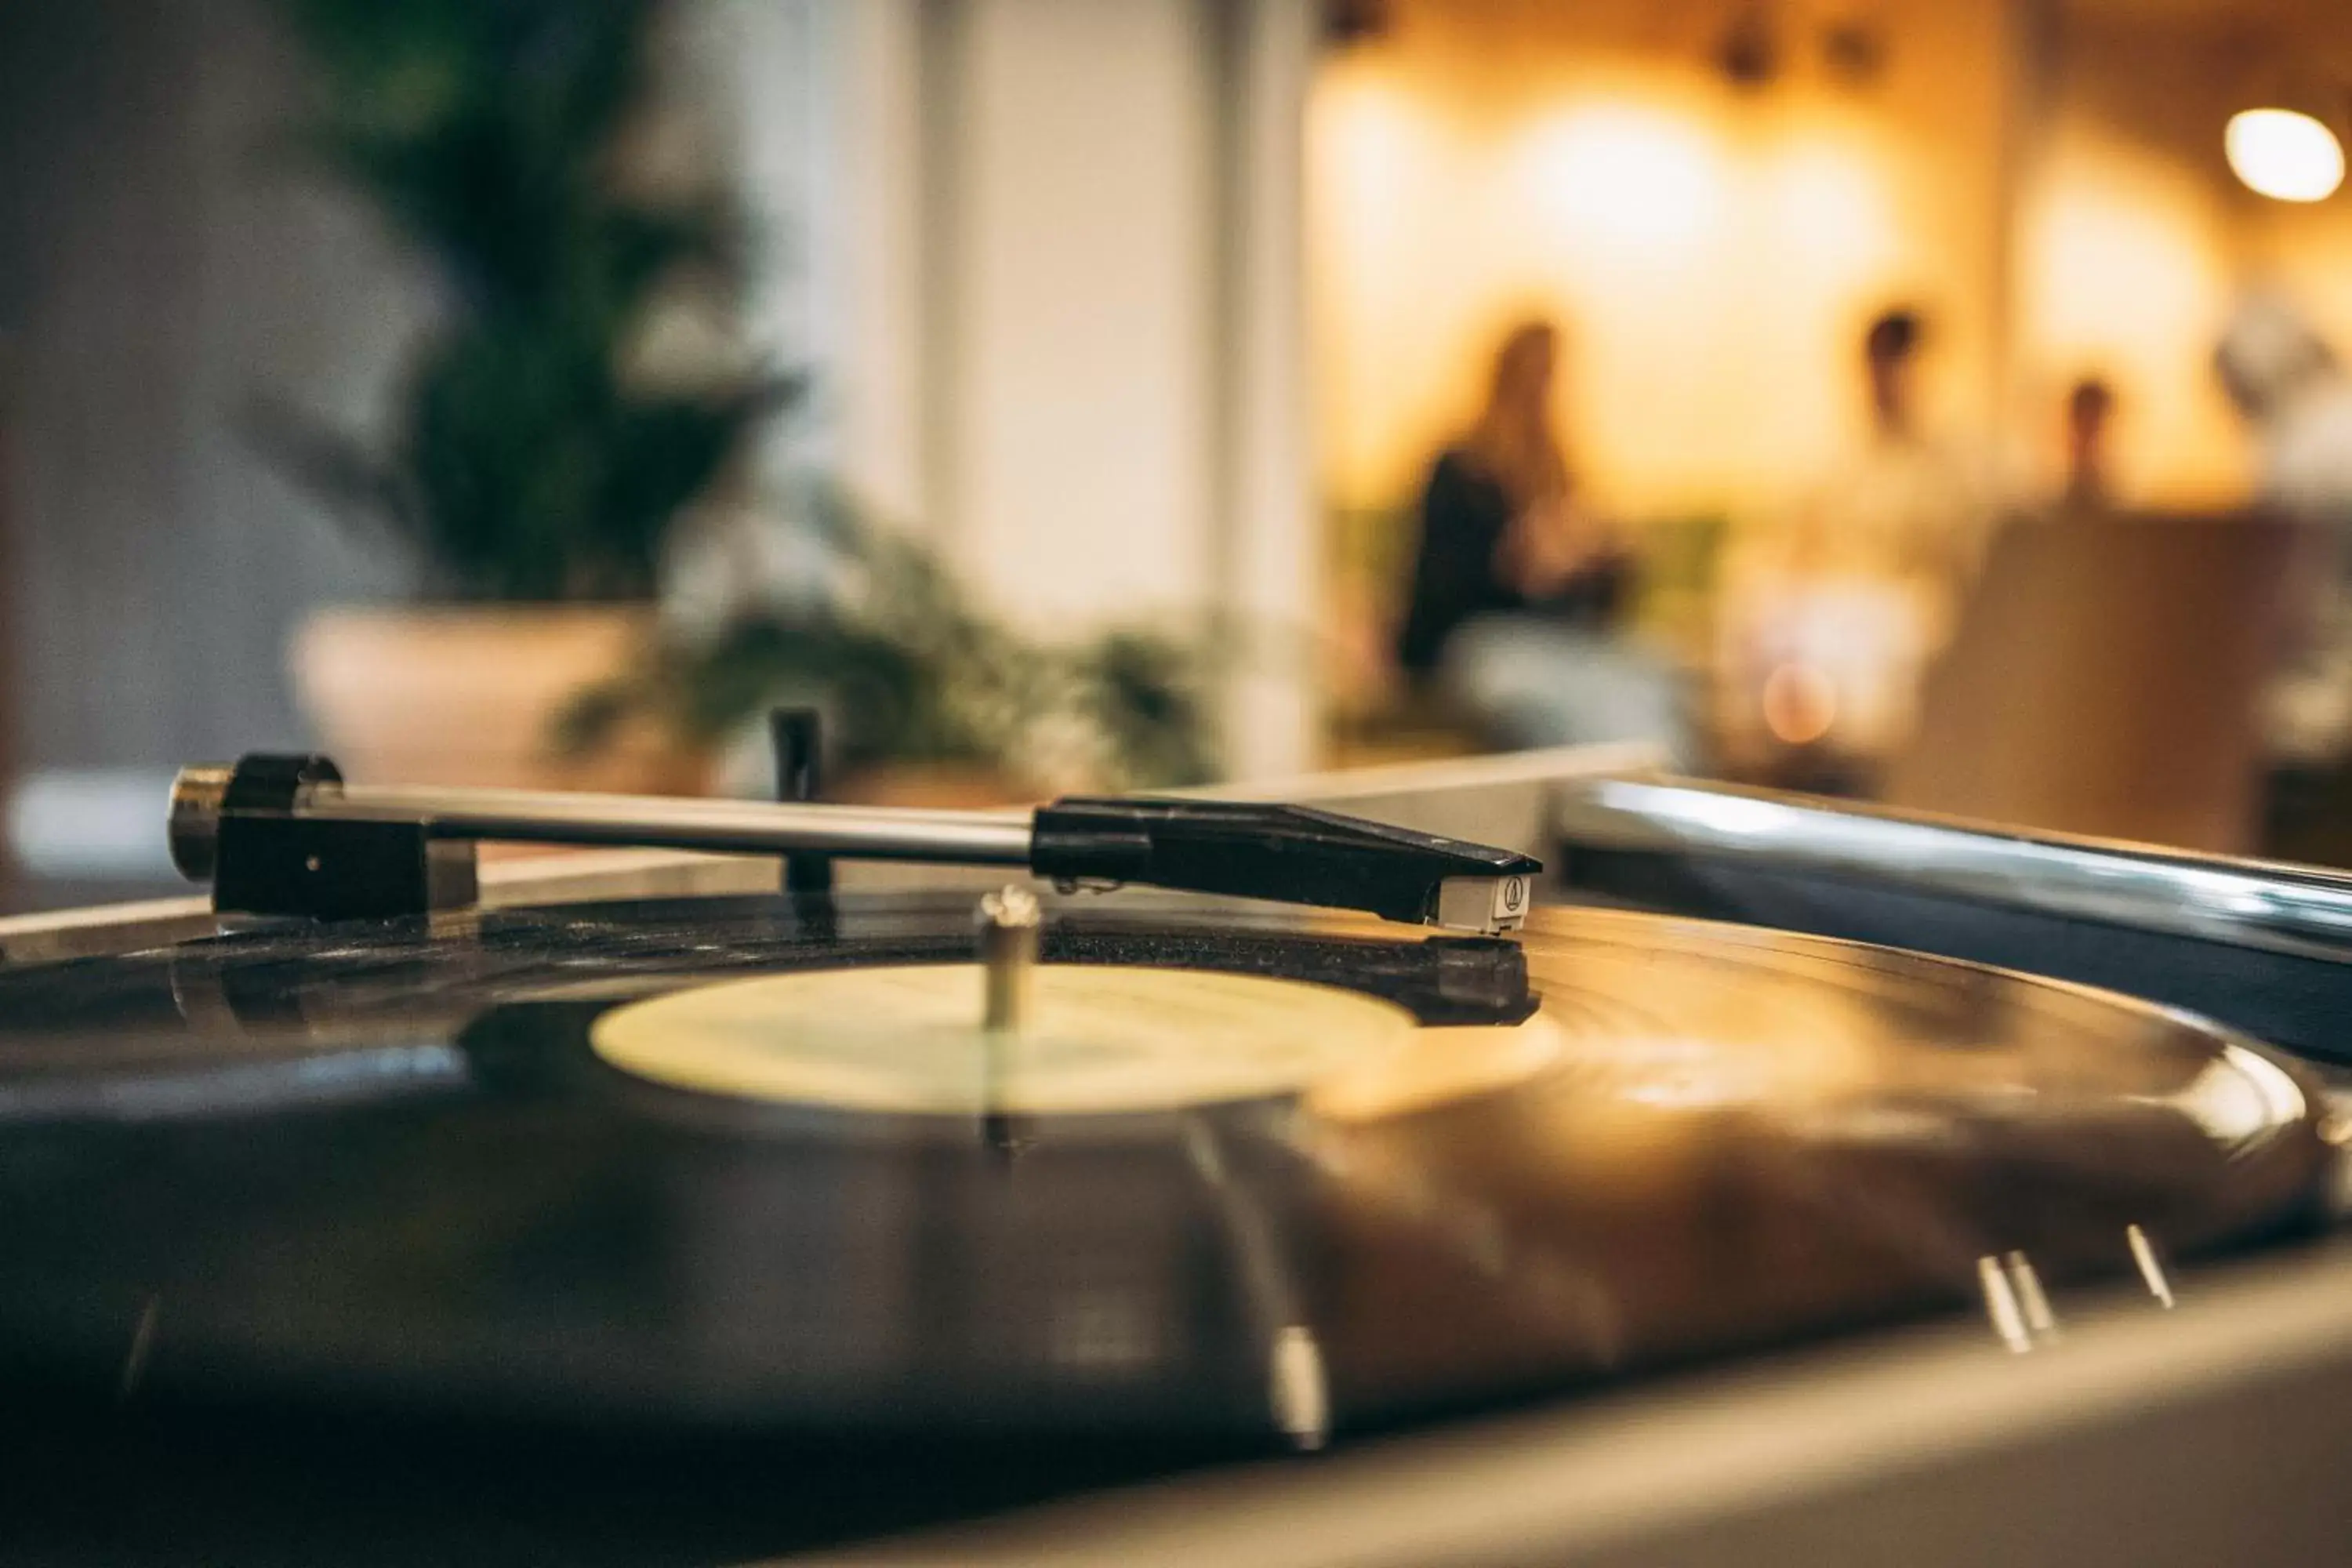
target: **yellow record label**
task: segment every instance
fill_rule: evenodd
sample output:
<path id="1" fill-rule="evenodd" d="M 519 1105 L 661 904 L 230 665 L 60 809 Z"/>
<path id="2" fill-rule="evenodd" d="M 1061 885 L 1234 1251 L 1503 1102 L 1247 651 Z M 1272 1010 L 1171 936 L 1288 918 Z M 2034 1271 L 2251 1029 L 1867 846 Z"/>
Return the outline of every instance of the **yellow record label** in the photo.
<path id="1" fill-rule="evenodd" d="M 1157 1110 L 1297 1094 L 1319 1082 L 1393 1059 L 1425 1034 L 1402 1007 L 1359 994 L 1291 980 L 1166 968 L 1045 964 L 1034 970 L 1027 1026 L 1017 1034 L 994 1034 L 982 1028 L 984 974 L 972 963 L 812 969 L 682 990 L 612 1010 L 592 1026 L 591 1047 L 615 1068 L 672 1087 L 750 1099 L 867 1111 L 943 1114 L 1103 1114 Z"/>

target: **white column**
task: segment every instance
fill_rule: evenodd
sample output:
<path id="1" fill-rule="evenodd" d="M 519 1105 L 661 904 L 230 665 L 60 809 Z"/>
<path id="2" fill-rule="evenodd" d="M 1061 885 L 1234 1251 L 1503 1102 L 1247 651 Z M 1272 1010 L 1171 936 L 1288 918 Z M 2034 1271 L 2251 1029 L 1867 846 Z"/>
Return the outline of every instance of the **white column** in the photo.
<path id="1" fill-rule="evenodd" d="M 675 111 L 701 121 L 699 155 L 720 157 L 754 234 L 741 327 L 756 349 L 782 368 L 811 370 L 819 377 L 814 404 L 774 430 L 761 455 L 770 472 L 781 474 L 801 461 L 832 465 L 839 453 L 839 396 L 830 379 L 844 353 L 838 327 L 845 258 L 837 165 L 842 146 L 837 15 L 821 0 L 718 0 L 684 16 L 690 28 L 691 74 L 724 88 L 718 102 L 681 101 Z"/>
<path id="2" fill-rule="evenodd" d="M 1317 45 L 1318 7 L 1309 0 L 1244 0 L 1236 17 L 1226 100 L 1232 121 L 1226 176 L 1226 355 L 1223 536 L 1219 554 L 1221 599 L 1237 621 L 1265 641 L 1256 656 L 1242 661 L 1227 691 L 1226 748 L 1229 769 L 1236 779 L 1280 777 L 1313 767 L 1318 730 L 1314 637 L 1320 620 L 1319 539 L 1307 406 L 1302 254 L 1304 115 Z"/>
<path id="3" fill-rule="evenodd" d="M 813 384 L 808 403 L 779 426 L 763 457 L 772 477 L 813 466 L 833 477 L 876 518 L 899 526 L 927 527 L 931 512 L 923 486 L 925 337 L 924 109 L 920 100 L 926 7 L 917 0 L 716 0 L 704 11 L 696 45 L 706 74 L 728 89 L 713 115 L 755 238 L 744 325 L 754 344 L 781 368 L 807 372 Z"/>
<path id="4" fill-rule="evenodd" d="M 943 289 L 948 386 L 947 530 L 958 563 L 985 595 L 1043 629 L 1074 632 L 1163 611 L 1194 611 L 1208 602 L 1213 511 L 1211 139 L 1208 43 L 1193 0 L 966 0 L 957 24 L 959 121 L 952 138 L 953 247 Z"/>
<path id="5" fill-rule="evenodd" d="M 827 371 L 837 425 L 836 469 L 849 491 L 885 521 L 922 531 L 936 527 L 935 510 L 925 485 L 929 364 L 926 266 L 929 242 L 925 212 L 925 6 L 918 0 L 835 0 L 840 81 L 834 181 L 840 284 L 835 359 Z"/>

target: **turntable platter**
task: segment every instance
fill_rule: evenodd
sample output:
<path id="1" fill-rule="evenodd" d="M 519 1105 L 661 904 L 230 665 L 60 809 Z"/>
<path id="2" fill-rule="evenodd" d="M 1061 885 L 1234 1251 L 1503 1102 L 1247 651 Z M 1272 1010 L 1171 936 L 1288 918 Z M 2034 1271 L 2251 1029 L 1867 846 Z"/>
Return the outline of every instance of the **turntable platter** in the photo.
<path id="1" fill-rule="evenodd" d="M 2261 1238 L 2311 1211 L 2332 1158 L 2308 1085 L 2254 1044 L 2174 1013 L 2069 986 L 1877 949 L 1644 916 L 1538 910 L 1517 943 L 1212 905 L 1073 900 L 1051 913 L 1029 1058 L 992 1068 L 973 1026 L 969 903 L 929 897 L 688 900 L 252 931 L 112 959 L 0 970 L 0 1370 L 116 1390 L 139 1388 L 489 1412 L 522 1410 L 808 1430 L 1145 1431 L 1305 1443 L 1404 1416 L 1932 1310 L 1988 1310 L 2002 1339 L 2029 1343 L 2063 1314 L 2065 1287 Z"/>

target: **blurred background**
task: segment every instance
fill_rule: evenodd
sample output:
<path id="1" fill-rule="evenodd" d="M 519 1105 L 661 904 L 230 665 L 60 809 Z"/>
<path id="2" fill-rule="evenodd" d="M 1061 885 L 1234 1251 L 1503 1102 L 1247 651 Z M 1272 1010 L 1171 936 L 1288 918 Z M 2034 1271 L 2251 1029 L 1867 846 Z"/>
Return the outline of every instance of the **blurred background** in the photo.
<path id="1" fill-rule="evenodd" d="M 852 799 L 968 804 L 1558 744 L 1629 743 L 1677 770 L 2070 830 L 2352 862 L 2352 392 L 2336 349 L 2352 345 L 2352 15 L 2333 0 L 419 0 L 16 1 L 0 15 L 0 738 L 12 908 L 125 894 L 162 881 L 160 791 L 174 764 L 264 748 L 325 747 L 356 777 L 764 793 L 768 709 L 813 705 L 826 717 L 829 792 Z"/>

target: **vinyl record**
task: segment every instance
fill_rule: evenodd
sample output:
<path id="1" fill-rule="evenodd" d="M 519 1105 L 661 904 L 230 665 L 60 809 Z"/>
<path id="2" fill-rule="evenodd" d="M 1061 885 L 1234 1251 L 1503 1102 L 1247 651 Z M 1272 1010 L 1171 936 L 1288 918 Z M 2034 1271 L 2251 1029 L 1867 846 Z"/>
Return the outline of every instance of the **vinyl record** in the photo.
<path id="1" fill-rule="evenodd" d="M 2270 1236 L 2313 1211 L 2331 1156 L 2307 1083 L 2253 1044 L 2177 1014 L 2078 988 L 1879 949 L 1640 915 L 1541 910 L 1517 942 L 1180 900 L 1071 899 L 1049 910 L 1034 1018 L 1017 1037 L 982 1031 L 965 899 L 680 900 L 493 912 L 457 921 L 271 927 L 125 956 L 0 971 L 0 1369 L 98 1392 L 283 1397 L 333 1405 L 825 1432 L 1150 1432 L 1314 1446 L 1351 1428 L 1927 1311 L 1977 1310 L 2012 1345 L 2052 1331 L 2072 1281 L 2135 1274 L 2165 1291 L 2174 1259 Z"/>

